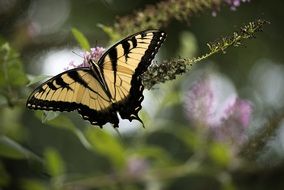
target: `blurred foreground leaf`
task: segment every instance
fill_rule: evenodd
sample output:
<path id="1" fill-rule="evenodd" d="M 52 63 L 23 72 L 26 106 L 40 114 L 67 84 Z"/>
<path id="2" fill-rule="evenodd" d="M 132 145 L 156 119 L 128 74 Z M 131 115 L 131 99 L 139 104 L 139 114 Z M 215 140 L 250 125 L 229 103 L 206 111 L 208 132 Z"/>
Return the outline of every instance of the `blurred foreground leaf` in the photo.
<path id="1" fill-rule="evenodd" d="M 115 166 L 118 168 L 124 167 L 125 163 L 125 153 L 124 149 L 122 145 L 117 139 L 117 138 L 98 128 L 93 127 L 89 127 L 85 132 L 85 134 L 91 145 L 95 151 L 107 157 L 113 164 Z"/>
<path id="2" fill-rule="evenodd" d="M 45 110 L 41 113 L 43 113 L 41 119 L 42 123 L 47 123 L 45 122 L 51 121 L 58 117 L 60 114 L 60 112 L 49 111 L 45 111 Z M 60 123 L 60 127 L 62 124 L 65 126 L 69 126 L 65 124 L 66 123 Z"/>
<path id="3" fill-rule="evenodd" d="M 50 175 L 54 177 L 57 177 L 63 175 L 65 171 L 65 166 L 64 162 L 61 157 L 57 150 L 53 148 L 47 148 L 44 152 L 44 156 L 46 164 L 46 168 Z"/>
<path id="4" fill-rule="evenodd" d="M 217 143 L 213 143 L 210 148 L 210 149 L 209 153 L 211 157 L 218 165 L 223 166 L 228 166 L 232 158 L 231 159 L 230 153 L 227 146 L 225 144 Z"/>
<path id="5" fill-rule="evenodd" d="M 27 86 L 30 86 L 34 84 L 45 80 L 50 78 L 52 76 L 46 75 L 41 75 L 35 76 L 29 75 L 27 76 L 29 80 L 29 84 L 28 82 Z"/>
<path id="6" fill-rule="evenodd" d="M 5 167 L 2 163 L 1 161 L 0 163 L 0 187 L 3 187 L 8 185 L 11 179 Z"/>
<path id="7" fill-rule="evenodd" d="M 81 131 L 82 130 L 78 129 L 70 119 L 59 112 L 47 111 L 37 111 L 36 114 L 37 118 L 41 119 L 42 123 L 46 123 L 47 124 L 55 127 L 69 130 L 76 135 L 82 144 L 86 149 L 90 149 L 91 147 L 90 143 L 88 141 L 85 136 Z"/>
<path id="8" fill-rule="evenodd" d="M 101 24 L 96 25 L 100 28 L 110 37 L 112 43 L 113 42 L 114 42 L 120 39 L 121 37 L 118 33 L 113 31 L 113 27 L 112 29 L 111 27 Z"/>
<path id="9" fill-rule="evenodd" d="M 145 146 L 133 149 L 133 150 L 132 154 L 136 154 L 149 159 L 154 159 L 159 166 L 166 166 L 170 165 L 174 163 L 174 161 L 165 150 L 157 146 L 152 146 L 146 145 L 148 146 Z"/>
<path id="10" fill-rule="evenodd" d="M 74 28 L 72 28 L 72 33 L 76 40 L 78 42 L 82 49 L 83 49 L 87 51 L 89 51 L 90 50 L 90 46 L 88 41 L 86 37 L 85 37 L 83 33 L 81 33 L 78 29 Z"/>
<path id="11" fill-rule="evenodd" d="M 0 68 L 1 66 L 0 73 L 0 86 L 16 86 L 18 87 L 23 85 L 27 83 L 27 78 L 22 66 L 21 60 L 19 58 L 19 54 L 13 49 L 12 49 L 8 43 L 3 43 L 5 44 L 0 44 Z"/>
<path id="12" fill-rule="evenodd" d="M 22 189 L 25 190 L 45 190 L 49 189 L 45 186 L 45 184 L 39 181 L 28 179 L 24 179 L 26 180 L 22 180 L 21 185 Z"/>
<path id="13" fill-rule="evenodd" d="M 16 142 L 9 138 L 5 136 L 0 136 L 0 155 L 8 158 L 15 159 L 19 159 L 34 158 L 39 159 L 36 155 L 31 152 Z"/>

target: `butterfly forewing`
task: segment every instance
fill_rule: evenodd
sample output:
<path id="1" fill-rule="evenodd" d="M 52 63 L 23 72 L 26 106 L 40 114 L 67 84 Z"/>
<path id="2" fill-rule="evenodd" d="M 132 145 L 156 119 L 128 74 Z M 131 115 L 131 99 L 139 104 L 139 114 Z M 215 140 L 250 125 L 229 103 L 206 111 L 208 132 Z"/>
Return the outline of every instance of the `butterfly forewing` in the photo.
<path id="1" fill-rule="evenodd" d="M 107 85 L 111 94 L 116 101 L 120 101 L 122 98 L 117 92 L 120 86 L 129 90 L 131 86 L 131 81 L 135 78 L 143 73 L 151 63 L 154 57 L 165 38 L 166 34 L 163 32 L 155 30 L 150 30 L 135 34 L 119 42 L 110 48 L 102 57 L 99 64 L 103 71 L 105 75 Z M 121 81 L 124 81 L 123 85 L 120 85 Z M 109 72 L 106 75 L 106 71 L 111 71 Z"/>
<path id="2" fill-rule="evenodd" d="M 99 62 L 101 69 L 104 74 L 104 77 L 108 88 L 112 98 L 115 102 L 117 108 L 122 118 L 127 119 L 139 119 L 138 112 L 141 108 L 141 103 L 144 97 L 142 93 L 144 88 L 141 82 L 140 75 L 147 69 L 164 40 L 165 40 L 166 34 L 163 32 L 155 30 L 150 30 L 135 34 L 119 42 L 110 48 L 102 57 Z"/>
<path id="3" fill-rule="evenodd" d="M 36 89 L 31 95 L 28 99 L 27 103 L 27 107 L 34 109 L 50 110 L 59 111 L 70 111 L 74 110 L 78 108 L 82 105 L 88 106 L 90 109 L 94 109 L 98 111 L 106 109 L 111 106 L 111 102 L 109 98 L 106 94 L 98 81 L 94 77 L 91 72 L 90 68 L 81 68 L 79 69 L 74 69 L 60 74 L 50 79 Z"/>

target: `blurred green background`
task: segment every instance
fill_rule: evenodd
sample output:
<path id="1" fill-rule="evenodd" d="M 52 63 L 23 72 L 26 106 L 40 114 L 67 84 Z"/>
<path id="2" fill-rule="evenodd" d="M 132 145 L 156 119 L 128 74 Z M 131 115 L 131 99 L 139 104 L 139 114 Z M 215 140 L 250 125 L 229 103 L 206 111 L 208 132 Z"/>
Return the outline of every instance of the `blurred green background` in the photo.
<path id="1" fill-rule="evenodd" d="M 111 44 L 108 35 L 97 25 L 113 26 L 117 17 L 130 14 L 158 1 L 102 0 L 88 0 L 84 1 L 72 0 L 0 0 L 0 189 L 42 190 L 47 189 L 145 189 L 153 190 L 162 189 L 283 189 L 284 185 L 284 127 L 283 119 L 284 113 L 284 56 L 283 1 L 252 0 L 242 4 L 233 11 L 224 1 L 220 7 L 214 7 L 190 16 L 189 23 L 173 20 L 162 29 L 168 33 L 167 39 L 156 57 L 157 61 L 174 58 L 191 58 L 208 52 L 207 43 L 231 34 L 245 24 L 259 18 L 269 21 L 270 25 L 265 25 L 262 32 L 256 34 L 255 38 L 247 40 L 238 48 L 231 47 L 223 54 L 217 54 L 195 65 L 191 71 L 172 81 L 157 85 L 151 90 L 144 90 L 145 100 L 139 113 L 146 127 L 136 122 L 120 121 L 120 135 L 108 124 L 102 129 L 85 122 L 76 112 L 68 113 L 60 113 L 26 110 L 25 105 L 26 98 L 36 85 L 27 86 L 30 80 L 46 75 L 51 76 L 63 71 L 72 60 L 76 64 L 82 63 L 82 58 L 76 54 L 83 53 L 70 30 L 75 27 L 85 35 L 92 47 L 99 46 L 107 47 Z M 238 105 L 233 101 L 240 100 Z"/>

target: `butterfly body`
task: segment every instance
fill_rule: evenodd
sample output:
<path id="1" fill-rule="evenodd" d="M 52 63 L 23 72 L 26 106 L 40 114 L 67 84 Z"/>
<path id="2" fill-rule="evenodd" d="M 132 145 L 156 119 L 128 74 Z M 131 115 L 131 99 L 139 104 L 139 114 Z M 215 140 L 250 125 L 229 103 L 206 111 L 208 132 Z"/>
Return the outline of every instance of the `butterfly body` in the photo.
<path id="1" fill-rule="evenodd" d="M 131 121 L 135 119 L 142 122 L 138 115 L 141 108 L 141 103 L 143 100 L 143 86 L 141 76 L 147 69 L 165 38 L 166 33 L 156 30 L 148 30 L 134 34 L 120 41 L 107 50 L 101 57 L 97 63 L 92 60 L 89 60 L 91 67 L 85 67 L 72 69 L 59 74 L 42 84 L 32 92 L 27 101 L 27 108 L 36 109 L 58 111 L 71 111 L 76 110 L 82 115 L 83 119 L 90 121 L 90 123 L 101 127 L 108 122 L 113 124 L 114 127 L 118 127 L 119 120 L 117 114 L 123 119 L 127 119 Z"/>

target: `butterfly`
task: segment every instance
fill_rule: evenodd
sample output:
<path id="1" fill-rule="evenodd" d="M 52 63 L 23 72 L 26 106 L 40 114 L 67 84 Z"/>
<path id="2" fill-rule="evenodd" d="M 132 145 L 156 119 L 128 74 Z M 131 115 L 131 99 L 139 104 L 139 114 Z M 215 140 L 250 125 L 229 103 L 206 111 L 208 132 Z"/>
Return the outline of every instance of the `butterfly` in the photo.
<path id="1" fill-rule="evenodd" d="M 157 53 L 159 48 L 166 38 L 166 33 L 159 30 L 147 30 L 133 34 L 118 42 L 105 51 L 97 62 L 91 59 L 89 61 L 90 67 L 84 67 L 68 70 L 57 75 L 48 80 L 35 89 L 28 98 L 26 105 L 28 108 L 36 110 L 67 111 L 72 111 L 77 110 L 84 120 L 88 120 L 91 124 L 96 125 L 102 128 L 104 124 L 109 123 L 113 124 L 113 127 L 119 127 L 119 118 L 117 114 L 123 119 L 127 119 L 131 121 L 134 119 L 139 121 L 143 124 L 142 120 L 139 118 L 138 113 L 141 109 L 141 103 L 144 99 L 143 92 L 144 87 L 142 83 L 141 75 L 145 72 Z"/>

